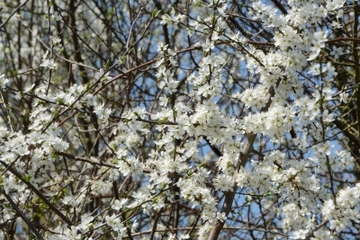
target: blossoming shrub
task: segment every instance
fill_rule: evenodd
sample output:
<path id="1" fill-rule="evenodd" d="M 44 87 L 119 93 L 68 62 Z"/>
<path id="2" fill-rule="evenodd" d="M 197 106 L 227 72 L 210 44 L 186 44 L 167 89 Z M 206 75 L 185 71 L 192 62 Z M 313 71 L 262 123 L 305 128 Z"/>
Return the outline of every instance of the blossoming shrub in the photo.
<path id="1" fill-rule="evenodd" d="M 231 239 L 358 239 L 360 190 L 358 163 L 360 155 L 360 116 L 358 36 L 359 8 L 356 1 L 335 0 L 279 1 L 229 1 L 221 0 L 199 1 L 24 1 L 1 3 L 0 67 L 1 106 L 0 113 L 0 213 L 1 239 L 27 238 L 50 239 Z"/>

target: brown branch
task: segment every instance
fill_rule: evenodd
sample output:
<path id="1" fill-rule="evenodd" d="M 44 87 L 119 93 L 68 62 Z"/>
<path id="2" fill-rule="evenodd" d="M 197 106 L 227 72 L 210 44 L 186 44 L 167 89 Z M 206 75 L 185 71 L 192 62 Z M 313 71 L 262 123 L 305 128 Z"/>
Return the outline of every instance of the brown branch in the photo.
<path id="1" fill-rule="evenodd" d="M 41 240 L 43 239 L 42 237 L 34 225 L 22 212 L 18 207 L 14 201 L 11 198 L 4 190 L 3 193 L 6 198 L 12 207 L 16 212 L 26 223 L 33 232 L 37 238 Z"/>
<path id="2" fill-rule="evenodd" d="M 329 43 L 334 42 L 340 42 L 347 41 L 356 42 L 360 42 L 360 39 L 358 38 L 352 38 L 338 37 L 340 38 L 335 38 L 326 40 L 325 42 Z"/>
<path id="3" fill-rule="evenodd" d="M 116 169 L 118 168 L 115 165 L 103 162 L 97 162 L 88 158 L 84 157 L 80 157 L 66 153 L 57 152 L 58 155 L 75 160 L 89 163 L 94 165 L 103 166 Z"/>
<path id="4" fill-rule="evenodd" d="M 246 163 L 249 156 L 253 149 L 253 144 L 255 140 L 257 134 L 251 133 L 246 134 L 247 140 L 242 153 L 240 153 L 240 158 L 238 162 L 237 169 L 233 177 L 234 180 L 241 166 L 244 167 Z M 234 183 L 233 189 L 224 193 L 225 197 L 221 212 L 226 214 L 226 216 L 230 213 L 233 201 L 235 197 L 236 191 L 236 183 Z M 208 240 L 214 240 L 218 239 L 220 233 L 223 228 L 225 221 L 217 220 L 213 226 L 210 233 L 208 237 Z"/>
<path id="5" fill-rule="evenodd" d="M 58 209 L 40 192 L 37 188 L 28 181 L 24 179 L 24 177 L 16 170 L 10 166 L 6 163 L 0 160 L 1 164 L 7 168 L 8 168 L 8 172 L 9 171 L 13 174 L 20 180 L 28 186 L 41 200 L 45 202 L 45 204 L 59 216 L 64 222 L 68 224 L 69 227 L 73 225 L 71 221 Z"/>
<path id="6" fill-rule="evenodd" d="M 10 20 L 12 16 L 16 14 L 17 11 L 19 11 L 19 9 L 25 5 L 29 0 L 26 0 L 26 1 L 18 6 L 10 15 L 0 26 L 0 29 Z"/>
<path id="7" fill-rule="evenodd" d="M 230 190 L 224 193 L 224 202 L 220 213 L 225 213 L 226 217 L 230 213 L 231 209 L 235 196 L 237 187 L 236 184 L 236 177 L 241 167 L 245 166 L 247 162 L 249 157 L 253 150 L 253 144 L 256 138 L 256 134 L 251 132 L 245 135 L 247 140 L 245 144 L 242 152 L 240 152 L 240 156 L 238 162 L 236 170 L 233 176 L 234 185 L 232 190 Z M 224 226 L 225 221 L 217 220 L 213 226 L 208 237 L 208 240 L 215 240 L 219 238 L 220 233 Z M 268 92 L 270 96 L 268 101 L 266 105 L 261 109 L 261 113 L 267 111 L 270 106 L 272 101 L 272 97 L 276 94 L 273 86 L 269 88 Z M 277 79 L 276 88 L 280 83 L 281 79 Z"/>

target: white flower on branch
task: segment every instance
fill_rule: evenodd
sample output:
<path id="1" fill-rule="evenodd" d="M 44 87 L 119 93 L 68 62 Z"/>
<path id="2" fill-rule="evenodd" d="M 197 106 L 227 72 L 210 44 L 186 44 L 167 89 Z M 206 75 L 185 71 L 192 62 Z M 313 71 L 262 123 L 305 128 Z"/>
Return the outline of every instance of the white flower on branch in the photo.
<path id="1" fill-rule="evenodd" d="M 55 69 L 57 67 L 57 63 L 53 60 L 55 59 L 48 59 L 47 56 L 49 53 L 49 51 L 48 51 L 43 55 L 42 60 L 42 61 L 40 65 L 42 67 L 43 67 L 51 69 Z"/>

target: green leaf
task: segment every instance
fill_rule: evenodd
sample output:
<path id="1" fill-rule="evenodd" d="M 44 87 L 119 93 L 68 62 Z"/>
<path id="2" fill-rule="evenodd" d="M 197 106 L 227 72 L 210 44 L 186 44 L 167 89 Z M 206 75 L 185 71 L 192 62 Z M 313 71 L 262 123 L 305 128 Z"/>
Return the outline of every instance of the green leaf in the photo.
<path id="1" fill-rule="evenodd" d="M 105 64 L 104 69 L 108 69 L 108 68 L 110 65 L 110 61 L 108 60 Z"/>
<path id="2" fill-rule="evenodd" d="M 159 11 L 154 10 L 152 13 L 152 17 L 155 18 L 163 11 L 161 10 L 157 10 Z"/>

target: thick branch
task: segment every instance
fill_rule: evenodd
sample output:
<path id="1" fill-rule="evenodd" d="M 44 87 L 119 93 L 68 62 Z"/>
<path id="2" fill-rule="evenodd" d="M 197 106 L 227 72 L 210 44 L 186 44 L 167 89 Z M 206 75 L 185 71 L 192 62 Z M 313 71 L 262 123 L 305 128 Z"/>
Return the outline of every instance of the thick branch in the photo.
<path id="1" fill-rule="evenodd" d="M 42 200 L 43 200 L 45 204 L 59 216 L 64 222 L 68 224 L 68 226 L 72 226 L 73 225 L 71 221 L 58 209 L 39 191 L 36 187 L 29 182 L 25 180 L 21 174 L 16 170 L 4 162 L 2 161 L 0 161 L 2 165 L 4 165 L 6 168 L 26 185 Z"/>
<path id="2" fill-rule="evenodd" d="M 34 225 L 23 213 L 18 207 L 16 204 L 8 194 L 7 195 L 5 191 L 3 193 L 6 198 L 12 207 L 26 223 L 33 232 L 37 238 L 41 240 L 43 239 L 42 237 Z"/>
<path id="3" fill-rule="evenodd" d="M 240 168 L 245 166 L 250 155 L 253 150 L 253 144 L 256 138 L 256 134 L 251 132 L 246 134 L 247 141 L 244 146 L 243 150 L 240 154 L 240 157 L 237 166 L 236 170 L 233 177 L 234 185 L 232 190 L 224 193 L 224 203 L 222 207 L 221 212 L 228 216 L 231 210 L 232 204 L 234 200 L 237 188 L 235 180 Z M 208 240 L 214 240 L 218 239 L 220 233 L 223 228 L 225 221 L 217 220 L 215 224 L 214 224 L 208 237 Z M 261 112 L 267 111 L 271 105 L 272 99 L 275 93 L 274 87 L 270 87 L 268 91 L 270 97 L 266 105 L 261 110 Z M 276 88 L 280 83 L 281 79 L 277 79 Z"/>
<path id="4" fill-rule="evenodd" d="M 252 152 L 253 146 L 254 141 L 256 137 L 256 134 L 252 133 L 248 133 L 250 134 L 247 134 L 247 141 L 245 145 L 242 153 L 240 154 L 240 158 L 238 162 L 237 170 L 234 175 L 234 181 L 240 167 L 244 167 L 251 152 Z M 225 198 L 223 206 L 220 212 L 224 212 L 227 216 L 229 213 L 231 209 L 232 205 L 236 192 L 236 183 L 234 183 L 234 185 L 233 190 L 229 191 L 224 194 Z M 225 221 L 223 221 L 217 220 L 212 229 L 209 235 L 208 240 L 217 240 L 220 233 L 223 228 Z"/>

